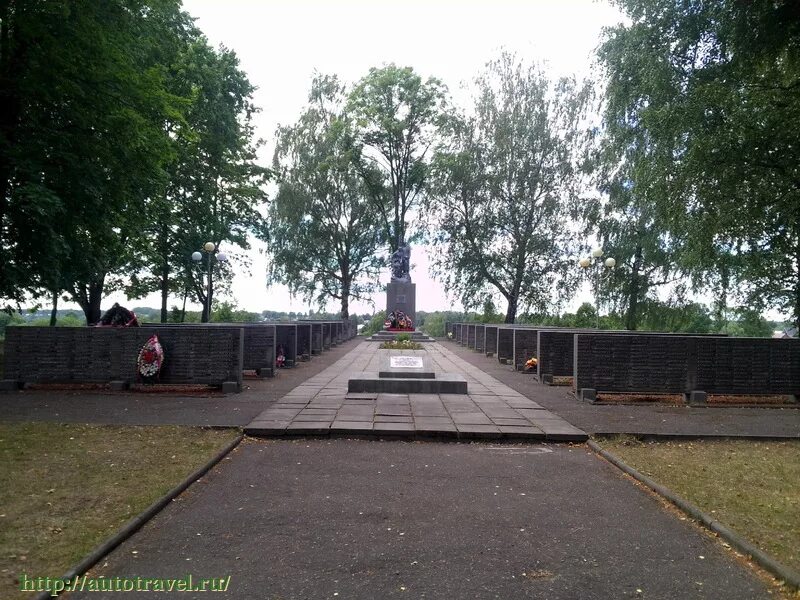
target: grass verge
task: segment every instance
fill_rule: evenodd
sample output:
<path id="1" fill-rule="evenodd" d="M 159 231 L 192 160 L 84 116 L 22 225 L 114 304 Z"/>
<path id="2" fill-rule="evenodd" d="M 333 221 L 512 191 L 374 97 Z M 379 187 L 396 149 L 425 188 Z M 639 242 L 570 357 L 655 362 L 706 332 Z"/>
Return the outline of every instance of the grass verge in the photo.
<path id="1" fill-rule="evenodd" d="M 779 561 L 796 570 L 800 570 L 800 441 L 762 442 L 745 440 L 737 441 L 708 440 L 683 442 L 669 441 L 642 442 L 626 437 L 596 440 L 601 446 L 644 474 L 664 485 L 749 540 Z"/>
<path id="2" fill-rule="evenodd" d="M 13 599 L 31 596 L 19 591 L 18 577 L 23 572 L 31 576 L 59 576 L 79 561 L 97 545 L 112 535 L 132 517 L 138 514 L 210 459 L 239 434 L 234 430 L 217 430 L 183 427 L 129 427 L 71 424 L 22 423 L 18 424 L 0 424 L 0 597 Z"/>

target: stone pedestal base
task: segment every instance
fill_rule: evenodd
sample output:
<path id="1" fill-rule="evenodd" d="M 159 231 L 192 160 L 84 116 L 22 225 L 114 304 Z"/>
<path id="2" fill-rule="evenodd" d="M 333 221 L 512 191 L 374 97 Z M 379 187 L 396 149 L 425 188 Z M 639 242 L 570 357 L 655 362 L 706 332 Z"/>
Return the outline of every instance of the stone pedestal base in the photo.
<path id="1" fill-rule="evenodd" d="M 386 310 L 387 316 L 390 312 L 399 310 L 405 313 L 412 321 L 416 325 L 415 307 L 416 287 L 415 283 L 408 283 L 395 281 L 389 283 L 387 287 L 387 303 Z"/>

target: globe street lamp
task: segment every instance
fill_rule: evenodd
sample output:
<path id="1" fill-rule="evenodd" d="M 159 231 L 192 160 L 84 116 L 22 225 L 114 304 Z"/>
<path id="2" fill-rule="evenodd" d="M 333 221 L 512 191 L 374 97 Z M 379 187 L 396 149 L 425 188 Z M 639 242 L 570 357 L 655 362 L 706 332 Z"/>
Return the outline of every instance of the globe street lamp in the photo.
<path id="1" fill-rule="evenodd" d="M 586 271 L 594 262 L 594 290 L 596 314 L 596 327 L 600 330 L 599 299 L 600 267 L 600 263 L 604 253 L 602 247 L 595 247 L 591 253 L 591 257 L 582 257 L 578 262 L 579 266 Z M 616 260 L 609 256 L 603 263 L 607 269 L 613 269 L 616 264 Z"/>
<path id="2" fill-rule="evenodd" d="M 211 315 L 212 287 L 212 257 L 216 256 L 218 262 L 223 263 L 227 261 L 227 256 L 221 252 L 214 253 L 217 248 L 213 242 L 206 242 L 203 246 L 203 252 L 197 251 L 193 252 L 191 256 L 193 261 L 199 263 L 202 259 L 203 253 L 207 254 L 207 271 L 208 283 L 206 301 L 201 319 L 202 322 L 209 322 Z"/>

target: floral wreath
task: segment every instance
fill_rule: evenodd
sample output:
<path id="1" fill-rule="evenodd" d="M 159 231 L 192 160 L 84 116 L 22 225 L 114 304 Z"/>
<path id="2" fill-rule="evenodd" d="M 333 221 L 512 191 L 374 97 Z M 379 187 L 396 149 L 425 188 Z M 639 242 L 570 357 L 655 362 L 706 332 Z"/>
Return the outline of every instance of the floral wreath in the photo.
<path id="1" fill-rule="evenodd" d="M 158 376 L 162 367 L 164 359 L 164 352 L 157 335 L 153 334 L 147 341 L 141 349 L 138 356 L 137 363 L 137 370 L 139 375 L 144 379 L 152 379 Z"/>

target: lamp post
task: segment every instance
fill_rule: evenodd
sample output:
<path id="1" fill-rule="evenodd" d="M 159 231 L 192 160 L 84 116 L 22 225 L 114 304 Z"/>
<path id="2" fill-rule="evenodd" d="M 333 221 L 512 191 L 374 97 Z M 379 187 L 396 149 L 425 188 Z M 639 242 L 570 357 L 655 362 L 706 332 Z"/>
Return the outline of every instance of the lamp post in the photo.
<path id="1" fill-rule="evenodd" d="M 201 319 L 202 322 L 210 322 L 211 313 L 212 291 L 212 257 L 216 256 L 218 262 L 223 263 L 227 261 L 227 256 L 221 252 L 214 252 L 218 249 L 213 242 L 206 242 L 203 246 L 202 251 L 194 251 L 191 256 L 194 261 L 199 264 L 202 259 L 204 253 L 207 255 L 207 277 L 208 277 L 206 301 Z"/>
<path id="2" fill-rule="evenodd" d="M 616 264 L 616 259 L 609 257 L 602 261 L 604 252 L 602 247 L 597 247 L 592 250 L 590 257 L 583 257 L 578 262 L 580 267 L 585 270 L 594 264 L 594 290 L 596 314 L 596 326 L 599 331 L 600 328 L 599 301 L 600 265 L 601 260 L 607 269 L 613 269 Z"/>

